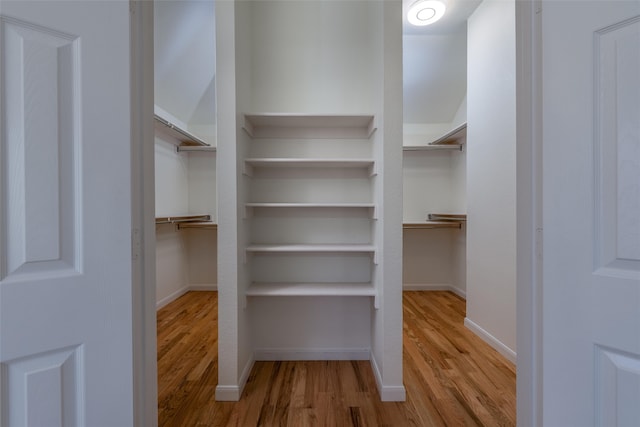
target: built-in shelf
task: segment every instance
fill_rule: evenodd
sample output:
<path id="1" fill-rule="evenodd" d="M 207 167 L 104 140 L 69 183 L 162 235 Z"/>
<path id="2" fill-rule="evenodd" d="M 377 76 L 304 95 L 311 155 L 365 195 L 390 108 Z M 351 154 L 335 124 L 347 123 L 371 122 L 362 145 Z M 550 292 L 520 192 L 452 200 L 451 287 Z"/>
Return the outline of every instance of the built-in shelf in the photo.
<path id="1" fill-rule="evenodd" d="M 255 168 L 340 168 L 363 169 L 368 171 L 369 175 L 375 175 L 375 163 L 373 159 L 336 158 L 245 158 L 245 174 L 251 176 Z"/>
<path id="2" fill-rule="evenodd" d="M 466 142 L 467 123 L 464 123 L 425 145 L 421 145 L 403 146 L 403 151 L 422 151 L 445 150 L 449 150 L 462 151 L 464 143 Z"/>
<path id="3" fill-rule="evenodd" d="M 442 136 L 433 141 L 429 143 L 430 146 L 447 145 L 461 146 L 466 138 L 467 130 L 467 124 L 466 122 L 453 129 Z"/>
<path id="4" fill-rule="evenodd" d="M 449 228 L 455 228 L 460 229 L 465 221 L 466 223 L 466 214 L 429 213 L 426 221 L 420 222 L 407 222 L 403 223 L 403 229 L 426 229 Z"/>
<path id="5" fill-rule="evenodd" d="M 276 244 L 274 245 L 251 245 L 246 247 L 246 252 L 256 254 L 335 254 L 360 253 L 373 255 L 373 263 L 377 264 L 375 245 L 365 244 Z"/>
<path id="6" fill-rule="evenodd" d="M 466 214 L 458 214 L 438 213 L 432 213 L 428 214 L 428 220 L 435 221 L 458 221 L 458 222 L 462 221 L 462 222 L 466 221 Z"/>
<path id="7" fill-rule="evenodd" d="M 178 223 L 178 228 L 181 229 L 202 229 L 217 230 L 217 224 L 211 221 L 198 221 L 196 222 L 186 222 Z"/>
<path id="8" fill-rule="evenodd" d="M 211 222 L 211 215 L 183 215 L 181 216 L 175 216 L 155 217 L 155 224 L 183 224 L 188 223 Z"/>
<path id="9" fill-rule="evenodd" d="M 451 145 L 421 145 L 407 146 L 403 146 L 403 151 L 462 151 L 462 145 Z"/>
<path id="10" fill-rule="evenodd" d="M 308 297 L 335 296 L 342 297 L 346 296 L 367 297 L 374 297 L 374 307 L 379 309 L 377 293 L 372 283 L 277 283 L 253 282 L 246 291 L 246 296 L 251 297 L 292 297 L 301 296 Z"/>
<path id="11" fill-rule="evenodd" d="M 246 203 L 244 206 L 252 208 L 345 208 L 347 209 L 352 208 L 372 208 L 376 206 L 372 203 L 278 203 L 270 202 L 268 203 Z"/>
<path id="12" fill-rule="evenodd" d="M 164 130 L 180 142 L 181 146 L 178 147 L 178 151 L 180 151 L 180 147 L 186 146 L 190 146 L 211 147 L 205 141 L 186 130 L 174 124 L 168 120 L 154 113 L 154 118 L 156 122 L 164 128 Z"/>
<path id="13" fill-rule="evenodd" d="M 461 222 L 455 221 L 433 221 L 429 220 L 422 222 L 413 222 L 403 223 L 403 229 L 435 229 L 450 228 L 461 229 Z"/>
<path id="14" fill-rule="evenodd" d="M 249 296 L 376 296 L 375 289 L 371 283 L 252 283 L 245 293 Z"/>
<path id="15" fill-rule="evenodd" d="M 215 152 L 217 151 L 217 147 L 213 146 L 187 145 L 181 145 L 177 147 L 177 151 L 180 152 Z"/>
<path id="16" fill-rule="evenodd" d="M 247 252 L 258 253 L 375 253 L 375 246 L 368 244 L 286 244 L 278 245 L 251 245 L 246 248 Z"/>
<path id="17" fill-rule="evenodd" d="M 355 115 L 319 115 L 276 113 L 257 113 L 255 114 L 245 114 L 243 128 L 252 138 L 307 138 L 330 139 L 368 139 L 376 129 L 373 115 L 369 114 Z"/>
<path id="18" fill-rule="evenodd" d="M 267 203 L 245 203 L 245 217 L 250 217 L 252 209 L 306 209 L 310 210 L 317 209 L 366 209 L 370 211 L 371 218 L 376 219 L 375 204 L 371 203 L 278 203 L 271 202 Z"/>

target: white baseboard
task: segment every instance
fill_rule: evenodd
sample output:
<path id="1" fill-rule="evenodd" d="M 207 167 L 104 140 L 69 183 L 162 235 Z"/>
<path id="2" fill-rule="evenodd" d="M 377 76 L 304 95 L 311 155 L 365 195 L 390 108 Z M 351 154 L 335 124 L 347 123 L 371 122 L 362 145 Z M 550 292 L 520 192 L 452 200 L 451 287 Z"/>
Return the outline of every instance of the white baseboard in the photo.
<path id="1" fill-rule="evenodd" d="M 217 291 L 218 289 L 217 284 L 191 284 L 189 285 L 188 286 L 188 290 L 191 291 Z"/>
<path id="2" fill-rule="evenodd" d="M 189 290 L 188 286 L 184 286 L 166 297 L 156 302 L 156 309 L 158 310 L 163 307 L 167 305 L 180 297 L 189 291 Z"/>
<path id="3" fill-rule="evenodd" d="M 382 380 L 382 376 L 375 358 L 372 352 L 370 356 L 370 361 L 376 382 L 377 387 L 382 401 L 394 402 L 395 401 L 401 402 L 406 401 L 406 390 L 403 385 L 395 386 L 385 386 Z"/>
<path id="4" fill-rule="evenodd" d="M 515 364 L 516 362 L 516 353 L 492 335 L 486 331 L 474 322 L 469 319 L 470 318 L 465 318 L 464 325 L 476 335 L 478 336 L 486 342 L 493 348 L 510 361 Z"/>
<path id="5" fill-rule="evenodd" d="M 217 385 L 215 392 L 215 401 L 239 401 L 254 364 L 255 360 L 254 359 L 250 359 L 245 366 L 239 380 L 239 385 Z"/>
<path id="6" fill-rule="evenodd" d="M 172 302 L 180 297 L 186 293 L 190 291 L 217 291 L 217 284 L 199 284 L 195 285 L 190 285 L 184 286 L 174 292 L 168 296 L 156 302 L 156 309 L 158 310 Z"/>
<path id="7" fill-rule="evenodd" d="M 296 361 L 327 360 L 369 360 L 370 356 L 370 349 L 328 349 L 324 348 L 320 349 L 308 349 L 259 349 L 255 350 L 254 355 L 255 360 L 262 361 Z"/>
<path id="8" fill-rule="evenodd" d="M 454 286 L 449 284 L 403 284 L 403 291 L 449 291 L 454 293 L 462 298 L 466 300 L 466 293 L 465 291 Z"/>

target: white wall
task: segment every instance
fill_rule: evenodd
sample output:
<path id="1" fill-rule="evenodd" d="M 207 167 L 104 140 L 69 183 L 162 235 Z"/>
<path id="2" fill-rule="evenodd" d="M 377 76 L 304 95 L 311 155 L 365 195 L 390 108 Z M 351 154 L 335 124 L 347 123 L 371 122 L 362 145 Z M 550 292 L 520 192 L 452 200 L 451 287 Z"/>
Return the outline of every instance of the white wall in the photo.
<path id="1" fill-rule="evenodd" d="M 405 151 L 403 157 L 403 222 L 423 222 L 429 213 L 466 213 L 466 151 Z M 404 229 L 403 234 L 403 284 L 405 290 L 435 290 L 446 289 L 451 290 L 464 297 L 466 293 L 466 239 L 465 230 L 437 229 L 428 230 L 420 229 Z M 460 125 L 466 121 L 466 96 L 457 107 L 450 123 L 403 123 L 403 146 L 418 146 L 425 145 Z M 466 43 L 461 47 L 466 48 Z"/>
<path id="2" fill-rule="evenodd" d="M 376 90 L 371 69 L 374 50 L 380 48 L 373 35 L 379 27 L 371 25 L 371 11 L 366 9 L 366 2 L 354 1 L 262 1 L 253 3 L 251 27 L 252 35 L 252 79 L 251 106 L 254 111 L 263 112 L 352 113 L 368 113 L 375 104 Z"/>
<path id="3" fill-rule="evenodd" d="M 159 128 L 156 132 L 155 151 L 155 169 L 156 217 L 195 214 L 210 214 L 215 222 L 216 217 L 215 176 L 215 154 L 207 152 L 197 153 L 180 153 L 175 149 L 178 142 Z M 217 282 L 217 262 L 216 232 L 212 230 L 178 230 L 174 224 L 162 224 L 156 226 L 156 306 L 160 307 L 175 299 L 189 289 L 214 289 Z"/>
<path id="4" fill-rule="evenodd" d="M 155 147 L 155 168 L 156 172 L 155 181 L 156 206 L 155 211 L 157 217 L 162 216 L 167 216 L 184 215 L 189 213 L 189 202 L 188 191 L 184 191 L 188 188 L 188 155 L 176 153 L 176 142 L 172 137 L 157 131 L 156 130 Z"/>
<path id="5" fill-rule="evenodd" d="M 466 213 L 466 156 L 464 152 L 438 151 L 405 151 L 403 159 L 403 222 L 418 222 L 425 221 L 429 213 Z M 405 289 L 424 290 L 452 289 L 461 296 L 465 296 L 465 254 L 466 248 L 464 230 L 446 229 L 404 229 L 403 234 L 403 284 Z M 450 125 L 446 125 L 446 131 L 450 130 Z"/>
<path id="6" fill-rule="evenodd" d="M 454 175 L 460 171 L 455 167 L 458 162 L 457 157 L 462 153 L 440 150 L 435 151 L 405 151 L 403 157 L 403 222 L 410 222 L 424 221 L 429 213 L 459 213 L 458 209 L 465 207 L 459 201 L 459 197 L 464 197 L 464 192 L 461 196 L 455 193 L 465 188 L 458 188 L 460 178 Z"/>
<path id="7" fill-rule="evenodd" d="M 516 181 L 515 72 L 515 3 L 510 0 L 485 0 L 470 18 L 468 25 L 468 87 L 467 190 L 468 223 L 467 232 L 467 325 L 511 359 L 515 359 L 516 343 L 516 241 Z"/>

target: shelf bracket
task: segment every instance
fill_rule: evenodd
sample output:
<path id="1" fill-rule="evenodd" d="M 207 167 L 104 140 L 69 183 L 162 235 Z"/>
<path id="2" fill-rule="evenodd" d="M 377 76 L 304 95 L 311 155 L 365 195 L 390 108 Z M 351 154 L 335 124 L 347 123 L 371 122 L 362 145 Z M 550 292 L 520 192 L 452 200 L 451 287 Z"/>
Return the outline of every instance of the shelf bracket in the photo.
<path id="1" fill-rule="evenodd" d="M 370 166 L 369 167 L 368 171 L 369 177 L 371 177 L 376 176 L 378 173 L 377 167 L 377 163 L 375 162 Z"/>

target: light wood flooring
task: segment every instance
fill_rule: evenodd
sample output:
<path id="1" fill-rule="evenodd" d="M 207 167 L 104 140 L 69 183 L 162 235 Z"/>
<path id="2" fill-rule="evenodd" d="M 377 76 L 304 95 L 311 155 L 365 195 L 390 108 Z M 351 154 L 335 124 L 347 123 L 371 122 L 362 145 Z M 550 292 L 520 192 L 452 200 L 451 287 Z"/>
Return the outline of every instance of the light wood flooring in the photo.
<path id="1" fill-rule="evenodd" d="M 405 292 L 403 300 L 404 312 L 404 381 L 407 392 L 407 402 L 380 402 L 369 361 L 256 362 L 240 402 L 216 402 L 214 398 L 217 381 L 217 292 L 190 292 L 158 311 L 158 347 L 159 427 L 240 426 L 336 426 L 515 426 L 515 366 L 464 327 L 465 301 L 450 292 Z"/>

